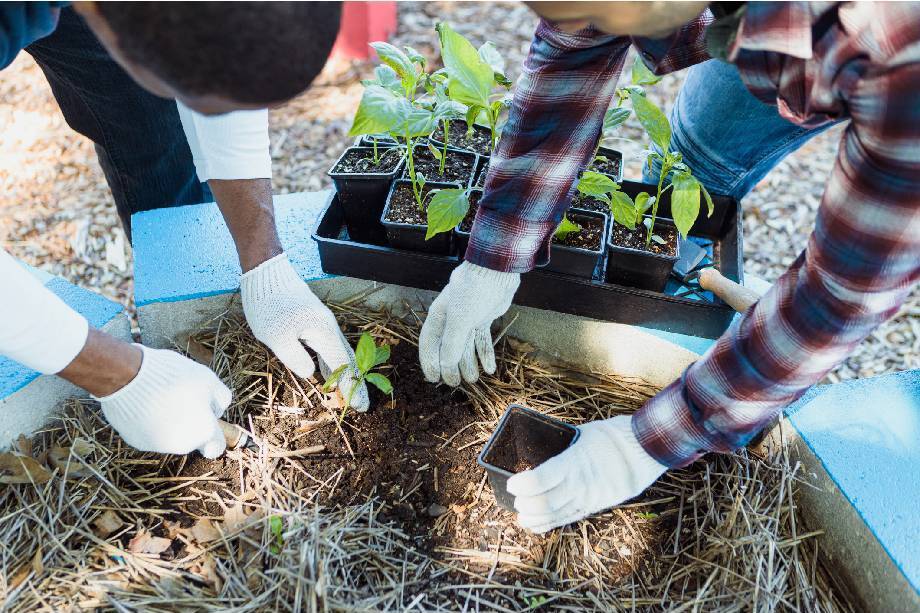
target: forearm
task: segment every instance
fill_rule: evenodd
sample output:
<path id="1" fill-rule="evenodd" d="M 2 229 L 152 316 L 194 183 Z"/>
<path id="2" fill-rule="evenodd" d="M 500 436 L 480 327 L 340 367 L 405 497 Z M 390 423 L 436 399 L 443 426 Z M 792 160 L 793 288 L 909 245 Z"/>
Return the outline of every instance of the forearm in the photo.
<path id="1" fill-rule="evenodd" d="M 110 336 L 90 327 L 84 347 L 71 363 L 58 373 L 60 377 L 84 389 L 96 397 L 108 396 L 128 384 L 137 374 L 141 366 L 142 352 L 138 347 Z"/>
<path id="2" fill-rule="evenodd" d="M 592 33 L 564 34 L 542 22 L 531 47 L 502 138 L 492 157 L 487 185 L 472 232 L 466 260 L 483 267 L 506 272 L 527 272 L 548 255 L 549 238 L 569 204 L 579 171 L 588 163 L 601 127 L 604 113 L 612 97 L 629 45 L 629 39 Z"/>
<path id="3" fill-rule="evenodd" d="M 264 262 L 280 254 L 283 250 L 277 232 L 275 220 L 270 179 L 255 179 L 225 180 L 213 179 L 208 182 L 235 243 L 241 267 L 244 273 Z"/>

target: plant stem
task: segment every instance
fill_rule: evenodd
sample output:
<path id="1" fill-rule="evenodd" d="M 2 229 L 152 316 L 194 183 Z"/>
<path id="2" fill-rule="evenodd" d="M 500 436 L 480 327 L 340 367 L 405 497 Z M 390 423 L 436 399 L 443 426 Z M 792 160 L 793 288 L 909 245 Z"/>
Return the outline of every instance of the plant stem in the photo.
<path id="1" fill-rule="evenodd" d="M 407 165 L 413 191 L 415 198 L 420 210 L 424 212 L 423 202 L 421 196 L 421 189 L 418 183 L 414 166 L 414 154 L 413 156 L 414 143 L 412 138 L 407 137 L 406 139 L 408 148 L 407 155 Z"/>
<path id="2" fill-rule="evenodd" d="M 670 163 L 667 158 L 667 151 L 662 159 L 662 166 L 657 187 L 656 197 L 652 207 L 651 222 L 648 228 L 646 242 L 646 248 L 650 245 L 652 239 L 653 231 L 657 217 L 657 212 L 662 192 L 662 187 L 664 179 L 670 171 Z"/>
<path id="3" fill-rule="evenodd" d="M 440 163 L 439 173 L 443 176 L 445 169 L 447 150 L 449 135 L 449 122 L 446 118 L 443 122 L 443 130 L 444 134 L 443 143 L 443 149 L 441 158 Z"/>
<path id="4" fill-rule="evenodd" d="M 373 138 L 373 160 L 375 166 L 379 165 L 378 144 L 376 135 Z"/>

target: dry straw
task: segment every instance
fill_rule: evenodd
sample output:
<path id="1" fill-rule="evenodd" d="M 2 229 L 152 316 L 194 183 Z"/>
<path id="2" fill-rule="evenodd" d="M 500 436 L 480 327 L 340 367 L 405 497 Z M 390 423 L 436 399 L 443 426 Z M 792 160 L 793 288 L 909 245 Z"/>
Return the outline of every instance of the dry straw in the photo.
<path id="1" fill-rule="evenodd" d="M 21 450 L 46 465 L 54 447 L 71 451 L 46 483 L 0 486 L 0 562 L 4 571 L 0 591 L 7 611 L 106 609 L 120 611 L 370 611 L 532 611 L 851 611 L 820 561 L 816 533 L 803 526 L 796 504 L 797 469 L 783 452 L 767 458 L 750 451 L 710 458 L 687 469 L 670 472 L 639 501 L 540 538 L 515 529 L 512 515 L 497 510 L 479 468 L 469 467 L 478 509 L 504 526 L 485 548 L 444 547 L 422 554 L 399 525 L 380 519 L 388 501 L 374 498 L 347 508 L 320 508 L 314 499 L 346 475 L 304 488 L 289 479 L 299 459 L 289 454 L 230 452 L 246 479 L 238 492 L 218 486 L 212 473 L 183 476 L 186 459 L 139 453 L 129 448 L 107 427 L 91 401 L 73 400 L 60 423 L 20 444 Z M 655 390 L 641 381 L 580 373 L 540 364 L 525 355 L 531 348 L 506 337 L 498 345 L 500 371 L 465 390 L 480 417 L 441 444 L 479 447 L 508 403 L 519 402 L 575 423 L 635 411 Z M 289 413 L 328 402 L 314 382 L 298 381 L 251 336 L 236 315 L 227 315 L 189 342 L 188 353 L 211 364 L 236 393 L 230 418 L 245 425 L 245 407 L 267 404 Z M 417 344 L 420 316 L 413 313 L 403 319 L 351 305 L 333 305 L 353 343 L 360 332 Z M 171 523 L 176 507 L 200 498 L 221 511 L 192 525 Z M 436 526 L 447 530 L 453 513 L 471 511 L 453 509 Z M 276 446 L 297 449 L 296 435 Z"/>

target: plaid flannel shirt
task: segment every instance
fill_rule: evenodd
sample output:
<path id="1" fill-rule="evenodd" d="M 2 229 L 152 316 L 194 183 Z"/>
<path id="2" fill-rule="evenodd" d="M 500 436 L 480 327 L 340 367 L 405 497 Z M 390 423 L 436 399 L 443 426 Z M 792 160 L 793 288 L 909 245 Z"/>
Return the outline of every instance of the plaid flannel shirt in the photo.
<path id="1" fill-rule="evenodd" d="M 895 314 L 920 276 L 920 3 L 855 3 L 751 2 L 726 52 L 752 93 L 794 123 L 811 127 L 833 120 L 849 119 L 806 249 L 766 295 L 738 319 L 701 359 L 635 414 L 632 427 L 645 450 L 668 466 L 684 466 L 709 451 L 729 451 L 745 444 L 777 414 L 846 357 L 878 325 Z M 591 29 L 567 35 L 542 22 L 535 36 L 502 139 L 493 157 L 485 192 L 473 229 L 465 260 L 501 271 L 526 272 L 548 257 L 550 237 L 572 199 L 578 170 L 587 164 L 631 42 L 658 75 L 708 59 L 704 33 L 711 19 L 708 11 L 668 39 L 652 41 L 604 35 Z M 830 11 L 838 11 L 818 40 L 813 40 L 813 26 Z"/>

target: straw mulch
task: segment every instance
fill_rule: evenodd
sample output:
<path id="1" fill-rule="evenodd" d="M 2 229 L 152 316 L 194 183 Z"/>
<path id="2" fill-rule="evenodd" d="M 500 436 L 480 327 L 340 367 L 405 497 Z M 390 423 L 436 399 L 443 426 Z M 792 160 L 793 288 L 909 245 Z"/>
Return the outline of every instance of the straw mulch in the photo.
<path id="1" fill-rule="evenodd" d="M 768 458 L 749 451 L 708 459 L 687 469 L 670 472 L 636 502 L 541 537 L 518 530 L 512 515 L 497 508 L 481 469 L 473 463 L 459 473 L 472 484 L 435 519 L 403 524 L 392 512 L 398 502 L 381 491 L 348 505 L 329 504 L 328 492 L 353 476 L 338 471 L 338 479 L 308 479 L 320 464 L 297 436 L 260 438 L 260 450 L 229 451 L 225 463 L 240 472 L 234 481 L 201 459 L 139 453 L 123 445 L 89 400 L 73 400 L 60 424 L 19 443 L 26 483 L 2 486 L 0 493 L 0 591 L 8 611 L 68 610 L 349 611 L 386 610 L 449 611 L 593 610 L 612 611 L 853 611 L 819 561 L 817 533 L 803 526 L 796 505 L 797 471 L 784 454 Z M 573 372 L 539 364 L 525 355 L 531 348 L 505 337 L 498 343 L 499 373 L 463 390 L 476 416 L 431 452 L 444 454 L 463 447 L 477 453 L 506 405 L 517 401 L 574 423 L 635 411 L 654 390 L 642 382 Z M 227 315 L 189 343 L 189 353 L 210 363 L 236 394 L 227 418 L 250 426 L 252 413 L 320 423 L 337 410 L 333 397 L 322 394 L 315 381 L 297 381 L 253 339 L 236 315 Z M 397 317 L 348 306 L 334 306 L 353 343 L 360 331 L 415 349 L 420 316 Z M 366 416 L 350 414 L 327 433 L 328 440 L 352 439 Z M 5 463 L 0 481 L 15 480 L 16 469 Z M 194 517 L 187 510 L 206 500 L 208 510 Z M 395 410 L 386 402 L 378 402 L 371 412 Z M 470 547 L 469 527 L 479 532 Z M 419 530 L 438 534 L 428 542 Z M 391 454 L 404 442 L 392 441 Z"/>

